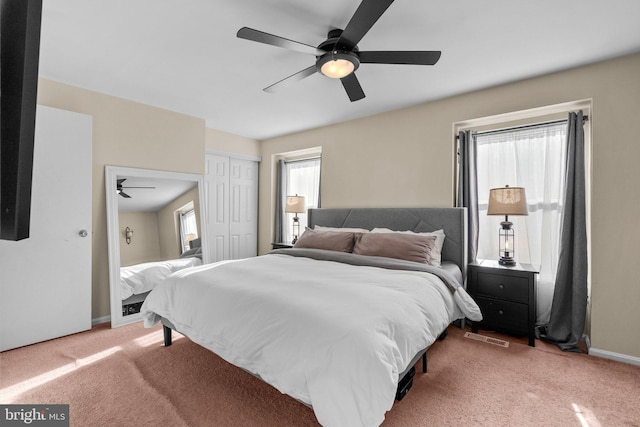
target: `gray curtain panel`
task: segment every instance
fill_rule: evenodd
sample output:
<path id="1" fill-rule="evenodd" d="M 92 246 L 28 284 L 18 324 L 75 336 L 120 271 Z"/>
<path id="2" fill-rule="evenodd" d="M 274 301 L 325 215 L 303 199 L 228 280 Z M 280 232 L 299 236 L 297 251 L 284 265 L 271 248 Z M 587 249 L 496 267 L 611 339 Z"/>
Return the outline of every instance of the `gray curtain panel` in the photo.
<path id="1" fill-rule="evenodd" d="M 322 191 L 321 187 L 322 177 L 322 158 L 320 155 L 320 171 L 319 175 L 318 192 L 317 204 L 317 208 L 321 208 L 321 197 Z"/>
<path id="2" fill-rule="evenodd" d="M 285 212 L 284 213 L 285 207 L 286 187 L 285 170 L 285 163 L 282 159 L 277 162 L 276 181 L 276 201 L 275 208 L 274 241 L 276 243 L 280 243 L 284 242 L 284 232 L 283 227 Z"/>
<path id="3" fill-rule="evenodd" d="M 587 243 L 586 230 L 584 136 L 583 125 L 583 111 L 569 114 L 567 137 L 567 156 L 564 204 L 562 218 L 559 260 L 549 323 L 540 330 L 540 337 L 553 343 L 564 351 L 582 352 L 578 345 L 583 338 L 586 315 L 587 299 Z"/>
<path id="4" fill-rule="evenodd" d="M 469 235 L 468 240 L 468 262 L 475 262 L 478 249 L 478 233 L 479 227 L 478 208 L 477 167 L 476 133 L 468 130 L 459 132 L 458 138 L 459 142 L 459 155 L 458 186 L 456 206 L 461 207 L 467 207 L 467 217 Z"/>

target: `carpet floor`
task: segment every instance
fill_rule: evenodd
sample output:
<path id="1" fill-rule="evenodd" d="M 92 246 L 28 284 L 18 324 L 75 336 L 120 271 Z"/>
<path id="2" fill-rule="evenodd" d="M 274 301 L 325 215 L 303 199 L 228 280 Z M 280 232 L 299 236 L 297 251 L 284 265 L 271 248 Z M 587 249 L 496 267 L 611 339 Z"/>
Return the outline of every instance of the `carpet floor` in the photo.
<path id="1" fill-rule="evenodd" d="M 247 373 L 227 363 L 209 351 L 174 333 L 174 345 L 163 348 L 161 328 L 145 329 L 139 323 L 111 330 L 108 324 L 99 325 L 86 332 L 0 353 L 0 403 L 49 404 L 70 404 L 70 426 L 256 426 L 277 427 L 318 425 L 312 410 Z M 536 340 L 536 348 L 528 347 L 526 339 L 485 332 L 480 333 L 509 341 L 509 348 L 464 338 L 465 330 L 450 326 L 448 338 L 435 343 L 428 352 L 429 372 L 422 375 L 419 361 L 413 389 L 387 413 L 383 426 L 575 426 L 583 427 L 628 426 L 640 427 L 640 367 L 576 353 L 563 353 L 554 346 Z"/>

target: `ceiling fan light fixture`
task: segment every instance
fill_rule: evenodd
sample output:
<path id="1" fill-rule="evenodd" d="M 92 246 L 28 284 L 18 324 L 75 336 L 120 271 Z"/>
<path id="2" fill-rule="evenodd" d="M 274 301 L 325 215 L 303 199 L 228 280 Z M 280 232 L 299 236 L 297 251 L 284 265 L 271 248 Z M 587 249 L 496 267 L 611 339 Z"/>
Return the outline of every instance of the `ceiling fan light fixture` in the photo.
<path id="1" fill-rule="evenodd" d="M 345 77 L 353 72 L 355 67 L 353 63 L 347 60 L 343 59 L 339 59 L 337 60 L 332 60 L 325 62 L 321 68 L 321 73 L 328 77 L 337 79 Z"/>
<path id="2" fill-rule="evenodd" d="M 332 51 L 320 57 L 317 62 L 316 65 L 319 71 L 324 75 L 330 78 L 339 79 L 343 78 L 353 73 L 359 66 L 359 60 L 356 54 L 352 52 L 340 51 Z"/>

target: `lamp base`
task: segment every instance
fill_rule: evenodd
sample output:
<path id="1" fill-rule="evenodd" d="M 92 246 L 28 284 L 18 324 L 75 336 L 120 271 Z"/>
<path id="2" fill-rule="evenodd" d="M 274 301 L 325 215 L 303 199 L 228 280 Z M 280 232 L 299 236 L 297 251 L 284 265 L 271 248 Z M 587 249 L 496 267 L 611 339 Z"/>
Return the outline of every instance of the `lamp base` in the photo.
<path id="1" fill-rule="evenodd" d="M 514 266 L 517 264 L 514 258 L 510 257 L 500 257 L 499 261 L 497 262 L 501 265 L 508 266 Z"/>

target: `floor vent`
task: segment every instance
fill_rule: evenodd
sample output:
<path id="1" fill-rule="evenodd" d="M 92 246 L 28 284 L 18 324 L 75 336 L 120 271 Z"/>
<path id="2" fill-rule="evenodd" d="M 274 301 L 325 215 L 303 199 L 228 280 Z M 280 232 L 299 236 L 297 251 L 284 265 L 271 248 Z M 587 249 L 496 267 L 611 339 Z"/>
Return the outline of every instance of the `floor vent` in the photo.
<path id="1" fill-rule="evenodd" d="M 507 348 L 509 347 L 509 342 L 507 341 L 494 338 L 482 335 L 469 332 L 466 332 L 464 336 L 465 338 L 469 338 L 475 340 L 492 344 Z"/>

